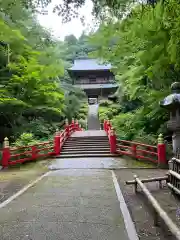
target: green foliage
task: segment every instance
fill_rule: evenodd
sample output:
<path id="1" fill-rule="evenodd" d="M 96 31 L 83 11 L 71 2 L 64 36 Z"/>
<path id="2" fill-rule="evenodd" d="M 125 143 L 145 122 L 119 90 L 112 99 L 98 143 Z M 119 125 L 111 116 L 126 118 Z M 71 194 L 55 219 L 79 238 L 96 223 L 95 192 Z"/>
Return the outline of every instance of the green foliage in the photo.
<path id="1" fill-rule="evenodd" d="M 87 127 L 87 120 L 85 119 L 81 119 L 83 118 L 79 119 L 79 124 L 80 124 L 82 128 L 86 129 Z"/>
<path id="2" fill-rule="evenodd" d="M 72 57 L 74 53 L 73 48 L 77 46 L 79 50 L 75 51 L 81 55 L 83 50 L 83 36 L 80 40 L 76 40 L 74 36 L 67 37 L 64 42 L 55 39 L 48 30 L 45 29 L 39 24 L 33 11 L 23 8 L 24 1 L 18 0 L 16 1 L 8 0 L 0 3 L 0 26 L 1 30 L 0 39 L 0 112 L 1 116 L 0 131 L 0 143 L 7 136 L 12 142 L 19 138 L 24 132 L 32 134 L 36 139 L 46 139 L 50 137 L 59 126 L 60 122 L 67 117 L 70 119 L 77 116 L 81 105 L 81 101 L 85 96 L 81 90 L 73 88 L 72 84 L 68 83 L 69 79 L 66 70 L 64 73 L 64 67 L 69 67 L 73 58 L 69 61 L 66 57 L 69 53 Z M 64 82 L 69 84 L 67 88 L 64 86 Z M 84 110 L 81 114 L 85 114 Z"/>
<path id="3" fill-rule="evenodd" d="M 22 133 L 16 141 L 15 140 L 14 146 L 18 147 L 21 146 L 29 146 L 34 145 L 38 143 L 38 142 L 37 138 L 36 140 L 33 134 L 31 133 L 23 133 L 23 135 Z"/>
<path id="4" fill-rule="evenodd" d="M 123 17 L 124 13 L 128 11 L 132 4 L 136 3 L 136 1 L 132 0 L 92 0 L 93 6 L 93 12 L 92 10 L 93 15 L 99 18 L 103 19 L 110 15 L 114 15 L 119 18 Z M 79 11 L 81 8 L 87 2 L 84 0 L 60 0 L 55 2 L 54 12 L 55 12 L 62 17 L 64 22 L 72 20 L 78 16 L 79 16 Z M 52 3 L 52 0 L 34 0 L 36 1 L 29 0 L 25 0 L 20 2 L 27 8 L 33 9 L 35 11 L 36 8 L 43 8 L 47 6 L 51 3 Z M 156 1 L 152 0 L 147 0 L 148 3 L 154 5 Z M 82 16 L 81 18 L 82 22 L 84 20 L 84 16 Z"/>
<path id="5" fill-rule="evenodd" d="M 172 0 L 168 1 L 161 1 L 153 7 L 148 5 L 143 6 L 138 4 L 132 9 L 127 17 L 119 21 L 118 19 L 109 21 L 110 18 L 101 25 L 96 33 L 90 37 L 91 41 L 98 48 L 92 56 L 101 58 L 112 63 L 117 80 L 119 83 L 118 99 L 121 109 L 121 113 L 117 116 L 112 118 L 115 127 L 120 135 L 128 139 L 139 139 L 150 142 L 154 142 L 159 132 L 167 134 L 167 130 L 165 124 L 169 117 L 167 112 L 159 107 L 159 101 L 170 93 L 170 86 L 172 82 L 179 81 L 180 71 L 180 48 L 179 43 L 180 21 L 179 17 L 180 9 L 179 1 Z M 109 114 L 104 111 L 106 117 Z M 109 112 L 112 110 L 110 105 Z"/>
<path id="6" fill-rule="evenodd" d="M 112 102 L 108 100 L 101 100 L 99 104 L 100 108 L 101 106 L 104 107 L 110 107 L 112 104 Z"/>
<path id="7" fill-rule="evenodd" d="M 105 120 L 103 119 L 107 119 L 111 120 L 121 112 L 121 106 L 120 108 L 119 104 L 115 104 L 110 101 L 104 101 L 100 103 L 99 110 L 99 118 L 102 123 Z"/>
<path id="8" fill-rule="evenodd" d="M 89 37 L 83 33 L 82 34 L 79 38 L 80 39 L 75 39 L 77 38 L 73 35 L 66 36 L 64 43 L 64 56 L 63 58 L 67 61 L 72 63 L 75 59 L 82 58 L 88 58 L 89 53 L 90 53 L 96 49 L 89 41 Z"/>
<path id="9" fill-rule="evenodd" d="M 33 133 L 34 137 L 37 139 L 42 140 L 46 140 L 48 139 L 55 133 L 56 129 L 59 129 L 59 122 L 48 122 L 46 121 L 42 118 L 37 118 L 39 119 L 34 119 L 31 121 L 23 125 L 22 130 L 23 131 L 31 133 Z"/>
<path id="10" fill-rule="evenodd" d="M 85 93 L 79 89 L 74 89 L 66 95 L 65 99 L 65 103 L 64 114 L 69 121 L 70 123 L 72 120 L 72 118 L 78 118 L 79 111 L 81 107 L 83 98 L 85 97 Z"/>
<path id="11" fill-rule="evenodd" d="M 83 114 L 87 116 L 88 112 L 88 106 L 89 105 L 85 104 L 83 105 L 82 105 L 79 111 L 79 114 Z"/>
<path id="12" fill-rule="evenodd" d="M 109 115 L 108 116 L 109 111 L 108 107 L 99 107 L 99 118 L 102 123 L 104 119 L 111 119 Z"/>
<path id="13" fill-rule="evenodd" d="M 83 126 L 84 128 L 86 126 L 88 111 L 88 103 L 87 102 L 85 103 L 81 103 L 81 106 L 76 117 L 77 119 L 81 121 L 81 123 Z"/>
<path id="14" fill-rule="evenodd" d="M 112 124 L 115 128 L 119 137 L 123 139 L 127 139 L 132 140 L 133 138 L 133 136 L 136 130 L 132 124 L 132 119 L 134 118 L 134 114 L 132 113 L 121 113 L 121 114 L 113 118 L 112 123 Z"/>

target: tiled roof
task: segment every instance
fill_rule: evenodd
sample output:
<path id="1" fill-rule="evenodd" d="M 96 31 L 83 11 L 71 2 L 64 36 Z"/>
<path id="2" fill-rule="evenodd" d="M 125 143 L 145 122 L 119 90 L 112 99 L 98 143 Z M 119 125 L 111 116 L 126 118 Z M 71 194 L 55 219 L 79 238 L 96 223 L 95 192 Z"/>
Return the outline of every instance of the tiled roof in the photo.
<path id="1" fill-rule="evenodd" d="M 90 70 L 110 70 L 111 68 L 111 64 L 102 64 L 96 59 L 77 59 L 76 61 L 75 59 L 73 66 L 68 70 L 83 70 L 81 71 Z"/>

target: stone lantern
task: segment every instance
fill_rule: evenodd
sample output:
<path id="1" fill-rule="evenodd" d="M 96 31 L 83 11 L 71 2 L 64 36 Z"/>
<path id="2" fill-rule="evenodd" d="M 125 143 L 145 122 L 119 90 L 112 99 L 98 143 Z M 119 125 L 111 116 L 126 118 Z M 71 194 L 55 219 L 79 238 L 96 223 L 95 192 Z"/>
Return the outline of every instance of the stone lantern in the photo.
<path id="1" fill-rule="evenodd" d="M 172 93 L 166 97 L 160 102 L 160 106 L 167 109 L 170 113 L 170 119 L 167 124 L 167 128 L 173 132 L 172 138 L 173 152 L 175 154 L 177 154 L 179 152 L 180 148 L 180 82 L 176 82 L 171 85 L 171 89 Z"/>

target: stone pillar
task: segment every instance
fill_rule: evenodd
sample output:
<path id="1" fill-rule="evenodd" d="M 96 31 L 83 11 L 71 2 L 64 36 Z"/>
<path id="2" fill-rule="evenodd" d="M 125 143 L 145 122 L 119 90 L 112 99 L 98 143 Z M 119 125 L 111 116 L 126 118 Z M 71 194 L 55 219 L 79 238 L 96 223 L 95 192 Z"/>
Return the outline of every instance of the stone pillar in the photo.
<path id="1" fill-rule="evenodd" d="M 174 156 L 175 155 L 180 153 L 180 131 L 177 131 L 173 133 L 172 138 L 172 142 Z"/>
<path id="2" fill-rule="evenodd" d="M 160 106 L 167 109 L 169 111 L 170 115 L 170 119 L 167 124 L 167 128 L 173 132 L 172 138 L 173 154 L 175 155 L 178 153 L 180 153 L 180 82 L 176 82 L 171 85 L 171 89 L 172 93 L 166 97 L 160 102 Z"/>

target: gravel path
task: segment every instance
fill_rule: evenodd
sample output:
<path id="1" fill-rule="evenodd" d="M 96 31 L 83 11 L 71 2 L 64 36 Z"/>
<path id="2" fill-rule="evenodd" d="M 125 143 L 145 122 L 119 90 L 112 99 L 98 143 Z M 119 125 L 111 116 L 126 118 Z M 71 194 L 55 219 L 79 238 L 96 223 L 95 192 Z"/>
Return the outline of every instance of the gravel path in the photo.
<path id="1" fill-rule="evenodd" d="M 142 178 L 149 178 L 157 176 L 164 176 L 167 171 L 166 170 L 154 169 L 139 170 L 135 169 L 134 170 L 130 169 L 124 169 L 122 170 L 116 170 L 115 172 L 126 202 L 127 204 L 133 220 L 135 223 L 136 228 L 140 240 L 171 240 L 173 239 L 171 235 L 164 226 L 163 223 L 160 223 L 161 228 L 153 226 L 153 221 L 151 208 L 146 199 L 139 189 L 139 194 L 135 195 L 133 186 L 124 184 L 128 180 L 133 180 L 133 175 L 135 174 Z M 150 191 L 156 199 L 160 204 L 162 208 L 166 211 L 173 221 L 180 227 L 180 215 L 177 217 L 177 211 L 180 207 L 180 202 L 177 198 L 172 195 L 170 190 L 166 187 L 165 181 L 162 189 L 159 189 L 159 185 L 156 181 L 155 183 L 146 183 L 146 185 Z"/>

